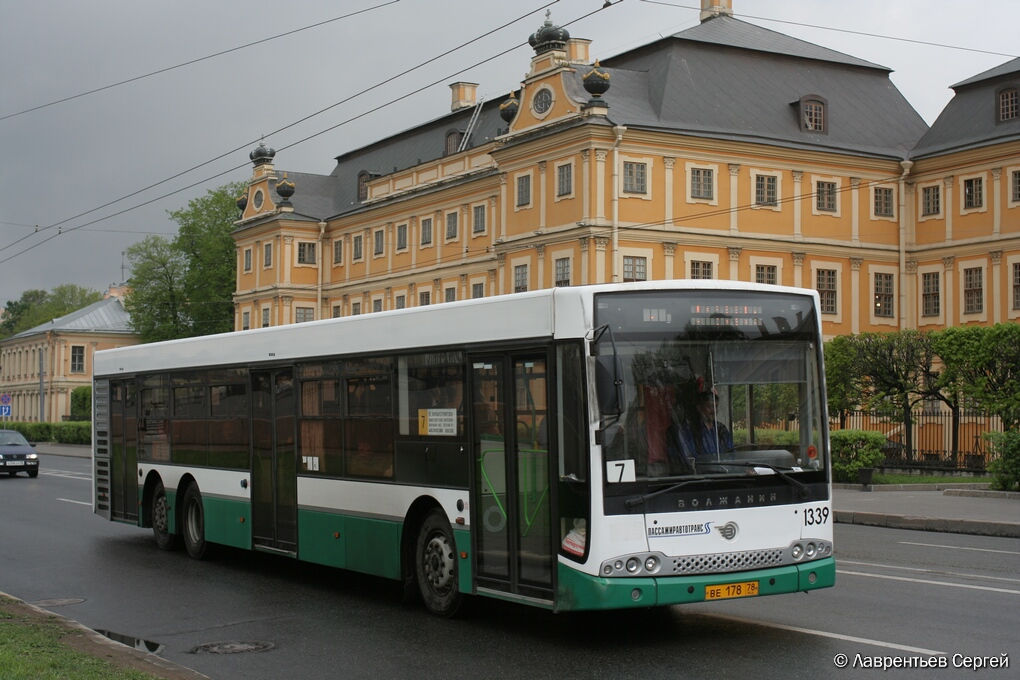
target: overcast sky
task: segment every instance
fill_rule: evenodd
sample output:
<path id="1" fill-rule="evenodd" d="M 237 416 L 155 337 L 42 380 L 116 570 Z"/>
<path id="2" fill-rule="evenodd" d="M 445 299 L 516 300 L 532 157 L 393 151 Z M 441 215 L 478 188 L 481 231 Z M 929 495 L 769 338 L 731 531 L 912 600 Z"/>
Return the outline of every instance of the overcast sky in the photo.
<path id="1" fill-rule="evenodd" d="M 525 41 L 542 23 L 546 4 L 551 6 L 553 23 L 567 26 L 571 36 L 592 39 L 591 57 L 604 58 L 698 24 L 698 0 L 623 0 L 600 12 L 604 0 L 318 0 L 214 2 L 207 0 L 0 0 L 0 118 L 0 220 L 0 307 L 29 289 L 72 283 L 100 290 L 123 280 L 122 251 L 151 232 L 172 237 L 176 226 L 166 215 L 214 186 L 250 177 L 248 154 L 262 134 L 277 153 L 277 168 L 328 175 L 335 156 L 449 111 L 449 83 L 460 80 L 480 83 L 479 96 L 500 98 L 520 85 L 532 53 L 527 44 L 495 57 Z M 1019 56 L 1020 1 L 1003 0 L 733 0 L 735 15 L 749 22 L 888 67 L 893 82 L 929 125 L 952 97 L 951 85 Z M 19 112 L 358 11 L 369 11 L 23 114 Z M 521 20 L 452 54 L 283 131 L 274 132 L 522 16 Z M 224 154 L 223 158 L 105 208 L 77 217 Z M 399 101 L 373 113 L 368 111 L 401 97 Z"/>

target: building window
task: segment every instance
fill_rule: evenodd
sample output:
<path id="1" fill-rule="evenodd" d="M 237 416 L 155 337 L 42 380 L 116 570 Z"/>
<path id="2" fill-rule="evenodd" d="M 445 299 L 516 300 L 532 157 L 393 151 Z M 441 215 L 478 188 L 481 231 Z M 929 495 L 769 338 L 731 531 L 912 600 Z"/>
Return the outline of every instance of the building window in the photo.
<path id="1" fill-rule="evenodd" d="M 516 184 L 516 207 L 523 207 L 531 204 L 531 197 L 530 193 L 531 185 L 531 179 L 530 175 L 522 175 L 517 177 Z"/>
<path id="2" fill-rule="evenodd" d="M 822 99 L 817 97 L 803 98 L 800 103 L 801 119 L 801 129 L 806 132 L 823 133 L 827 132 L 826 110 L 826 102 Z"/>
<path id="3" fill-rule="evenodd" d="M 266 307 L 261 310 L 261 317 L 262 319 L 261 323 L 261 327 L 265 328 L 270 326 L 270 307 Z"/>
<path id="4" fill-rule="evenodd" d="M 711 200 L 714 196 L 714 174 L 712 169 L 700 168 L 691 168 L 691 197 L 695 199 L 702 199 Z"/>
<path id="5" fill-rule="evenodd" d="M 472 208 L 472 230 L 474 234 L 484 233 L 486 229 L 486 205 L 477 205 Z"/>
<path id="6" fill-rule="evenodd" d="M 569 195 L 573 193 L 572 184 L 572 164 L 557 165 L 557 191 L 556 195 L 560 197 Z"/>
<path id="7" fill-rule="evenodd" d="M 893 189 L 889 187 L 874 187 L 874 214 L 878 217 L 894 217 Z"/>
<path id="8" fill-rule="evenodd" d="M 250 330 L 250 312 L 246 311 L 242 313 L 241 330 Z"/>
<path id="9" fill-rule="evenodd" d="M 298 245 L 298 255 L 297 260 L 299 264 L 316 264 L 316 244 L 313 242 L 300 242 Z"/>
<path id="10" fill-rule="evenodd" d="M 450 155 L 458 152 L 463 136 L 463 134 L 459 131 L 454 130 L 447 133 L 445 140 L 445 155 Z"/>
<path id="11" fill-rule="evenodd" d="M 1012 284 L 1013 290 L 1012 301 L 1013 299 L 1012 308 L 1015 310 L 1020 310 L 1020 263 L 1014 263 L 1012 266 Z"/>
<path id="12" fill-rule="evenodd" d="M 557 287 L 563 287 L 570 286 L 570 258 L 559 258 L 554 261 L 555 277 L 555 281 L 554 285 Z"/>
<path id="13" fill-rule="evenodd" d="M 382 299 L 374 299 L 372 303 L 373 307 L 373 312 L 379 312 L 383 311 L 383 303 Z"/>
<path id="14" fill-rule="evenodd" d="M 457 300 L 456 292 L 456 287 L 451 287 L 444 290 L 444 302 L 452 302 Z"/>
<path id="15" fill-rule="evenodd" d="M 623 282 L 643 281 L 647 280 L 647 258 L 643 257 L 628 256 L 624 256 L 623 261 Z"/>
<path id="16" fill-rule="evenodd" d="M 382 256 L 384 252 L 384 230 L 378 230 L 373 233 L 374 243 L 374 256 Z"/>
<path id="17" fill-rule="evenodd" d="M 71 350 L 71 358 L 70 373 L 85 373 L 85 347 L 78 345 L 72 345 Z"/>
<path id="18" fill-rule="evenodd" d="M 484 297 L 484 283 L 472 283 L 472 298 L 476 299 Z"/>
<path id="19" fill-rule="evenodd" d="M 352 315 L 361 315 L 361 302 L 353 302 L 351 306 L 351 311 Z"/>
<path id="20" fill-rule="evenodd" d="M 939 316 L 941 303 L 940 276 L 940 272 L 927 272 L 922 274 L 922 316 Z"/>
<path id="21" fill-rule="evenodd" d="M 755 204 L 761 206 L 776 206 L 778 203 L 777 188 L 777 177 L 773 175 L 757 175 L 755 179 Z"/>
<path id="22" fill-rule="evenodd" d="M 300 323 L 309 322 L 314 320 L 314 308 L 310 307 L 295 307 L 295 322 Z"/>
<path id="23" fill-rule="evenodd" d="M 977 178 L 964 179 L 964 209 L 978 209 L 983 207 L 983 179 L 979 177 Z"/>
<path id="24" fill-rule="evenodd" d="M 352 241 L 353 249 L 352 257 L 353 261 L 360 261 L 363 257 L 363 236 L 361 235 L 354 236 Z"/>
<path id="25" fill-rule="evenodd" d="M 1020 170 L 1014 170 L 1011 174 L 1011 190 L 1012 202 L 1016 203 L 1020 203 Z"/>
<path id="26" fill-rule="evenodd" d="M 396 249 L 399 251 L 405 250 L 408 245 L 408 241 L 407 236 L 408 228 L 406 224 L 397 225 L 396 232 Z"/>
<path id="27" fill-rule="evenodd" d="M 778 267 L 776 265 L 758 264 L 755 267 L 755 282 L 761 284 L 768 284 L 775 285 L 777 282 Z"/>
<path id="28" fill-rule="evenodd" d="M 713 279 L 713 262 L 707 261 L 692 260 L 690 264 L 691 266 L 691 279 Z"/>
<path id="29" fill-rule="evenodd" d="M 333 264 L 339 265 L 343 263 L 343 239 L 338 239 L 333 242 Z"/>
<path id="30" fill-rule="evenodd" d="M 368 182 L 370 178 L 370 173 L 363 171 L 358 174 L 357 181 L 357 194 L 359 202 L 364 202 L 368 197 Z"/>
<path id="31" fill-rule="evenodd" d="M 458 236 L 458 212 L 451 212 L 446 214 L 446 233 L 445 238 L 448 240 L 455 240 Z"/>
<path id="32" fill-rule="evenodd" d="M 631 162 L 625 161 L 623 164 L 623 170 L 624 178 L 623 191 L 628 193 L 647 194 L 647 164 L 639 162 Z"/>
<path id="33" fill-rule="evenodd" d="M 979 267 L 964 269 L 964 314 L 980 314 L 983 310 L 983 268 Z"/>
<path id="34" fill-rule="evenodd" d="M 528 264 L 523 264 L 514 266 L 514 292 L 524 292 L 528 290 Z"/>
<path id="35" fill-rule="evenodd" d="M 422 218 L 421 223 L 421 233 L 420 244 L 423 246 L 432 245 L 432 218 Z"/>
<path id="36" fill-rule="evenodd" d="M 836 212 L 837 208 L 836 192 L 837 186 L 835 182 L 823 181 L 816 182 L 816 210 L 822 212 Z"/>
<path id="37" fill-rule="evenodd" d="M 423 291 L 419 293 L 419 306 L 428 306 L 430 303 L 430 291 Z"/>
<path id="38" fill-rule="evenodd" d="M 999 92 L 998 99 L 998 121 L 1002 122 L 1015 119 L 1020 115 L 1020 108 L 1018 108 L 1018 90 L 1015 88 L 1008 88 Z"/>
<path id="39" fill-rule="evenodd" d="M 820 297 L 820 304 L 821 312 L 825 314 L 836 314 L 838 310 L 837 299 L 837 271 L 833 269 L 818 269 L 816 272 L 816 288 Z"/>
<path id="40" fill-rule="evenodd" d="M 894 275 L 891 273 L 876 273 L 874 276 L 874 317 L 892 318 L 894 314 Z"/>
<path id="41" fill-rule="evenodd" d="M 341 318 L 343 314 L 342 313 L 342 305 L 333 305 L 332 310 L 332 318 Z"/>
<path id="42" fill-rule="evenodd" d="M 271 243 L 265 243 L 264 246 L 264 267 L 268 268 L 272 266 L 272 257 L 273 249 Z"/>
<path id="43" fill-rule="evenodd" d="M 395 309 L 405 309 L 406 305 L 406 296 L 402 294 L 395 296 L 394 302 Z"/>
<path id="44" fill-rule="evenodd" d="M 922 189 L 922 215 L 925 216 L 937 215 L 941 213 L 940 186 L 927 186 Z"/>
<path id="45" fill-rule="evenodd" d="M 247 272 L 251 271 L 252 267 L 252 251 L 249 247 L 243 251 L 243 270 Z"/>

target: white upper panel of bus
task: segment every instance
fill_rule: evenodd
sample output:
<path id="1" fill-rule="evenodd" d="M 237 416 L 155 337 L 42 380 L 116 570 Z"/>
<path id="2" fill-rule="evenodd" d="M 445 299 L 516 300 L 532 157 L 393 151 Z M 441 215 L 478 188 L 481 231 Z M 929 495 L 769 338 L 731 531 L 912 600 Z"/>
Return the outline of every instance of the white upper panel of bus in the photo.
<path id="1" fill-rule="evenodd" d="M 94 376 L 109 376 L 180 368 L 282 362 L 347 354 L 360 354 L 526 340 L 582 338 L 590 333 L 592 325 L 592 298 L 596 293 L 631 290 L 760 290 L 817 295 L 816 291 L 715 280 L 688 280 L 680 280 L 556 288 L 347 317 L 139 345 L 98 352 L 94 355 Z"/>

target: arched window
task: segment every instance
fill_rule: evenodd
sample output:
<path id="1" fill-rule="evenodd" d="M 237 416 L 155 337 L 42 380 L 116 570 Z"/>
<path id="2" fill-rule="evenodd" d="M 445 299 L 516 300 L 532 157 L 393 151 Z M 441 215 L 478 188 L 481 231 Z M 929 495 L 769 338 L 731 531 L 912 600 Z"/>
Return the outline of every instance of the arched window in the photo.
<path id="1" fill-rule="evenodd" d="M 462 138 L 462 133 L 456 130 L 452 130 L 446 133 L 444 155 L 450 155 L 458 152 Z"/>
<path id="2" fill-rule="evenodd" d="M 1020 114 L 1020 108 L 1018 100 L 1018 90 L 1014 87 L 1010 87 L 999 91 L 998 96 L 998 122 L 1003 122 L 1016 119 Z"/>
<path id="3" fill-rule="evenodd" d="M 801 98 L 799 102 L 800 126 L 802 131 L 822 134 L 827 133 L 827 103 L 825 99 L 817 95 L 808 95 Z"/>

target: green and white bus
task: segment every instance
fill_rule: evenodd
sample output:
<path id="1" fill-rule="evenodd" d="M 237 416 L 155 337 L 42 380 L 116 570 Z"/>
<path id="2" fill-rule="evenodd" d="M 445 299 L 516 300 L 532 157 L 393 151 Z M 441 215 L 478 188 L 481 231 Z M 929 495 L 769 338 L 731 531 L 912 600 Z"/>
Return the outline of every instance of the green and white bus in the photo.
<path id="1" fill-rule="evenodd" d="M 567 287 L 100 351 L 94 357 L 94 512 L 108 519 L 151 528 L 159 548 L 183 546 L 193 558 L 202 558 L 213 543 L 398 579 L 438 615 L 452 615 L 466 594 L 494 597 L 559 611 L 654 606 L 812 590 L 834 584 L 830 471 L 818 297 L 814 291 L 731 282 L 686 280 Z"/>

